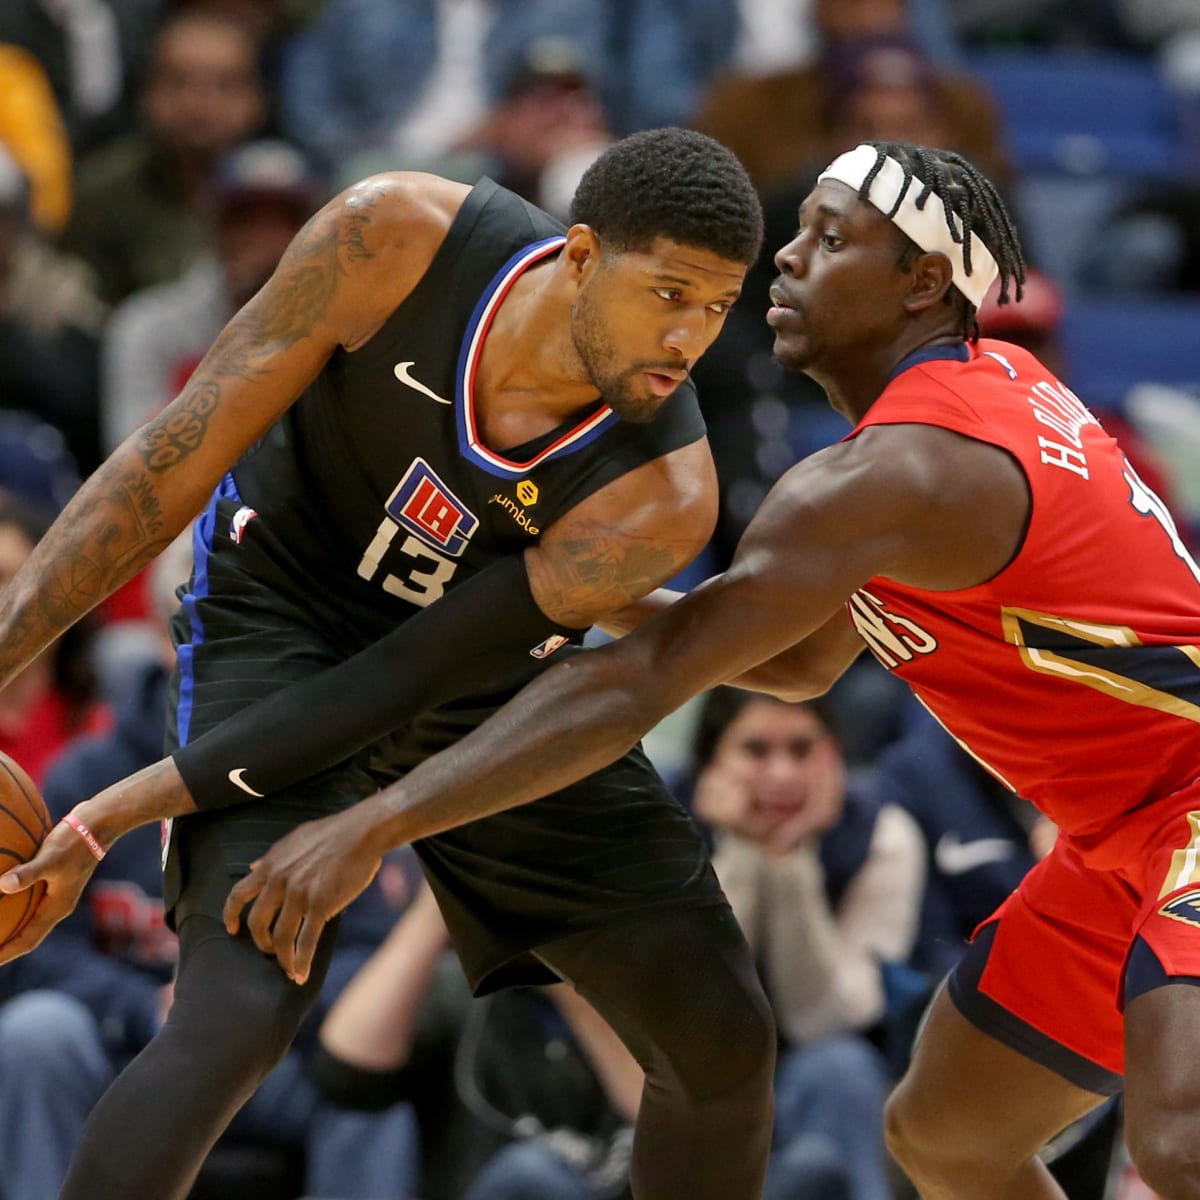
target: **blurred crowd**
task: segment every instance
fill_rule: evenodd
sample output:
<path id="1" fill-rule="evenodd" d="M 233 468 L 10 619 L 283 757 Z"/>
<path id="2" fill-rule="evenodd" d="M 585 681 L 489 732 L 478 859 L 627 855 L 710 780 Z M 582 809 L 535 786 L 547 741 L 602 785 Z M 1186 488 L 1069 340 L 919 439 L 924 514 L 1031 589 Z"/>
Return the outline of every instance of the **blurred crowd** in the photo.
<path id="1" fill-rule="evenodd" d="M 1200 515 L 1200 0 L 451 0 L 4 0 L 0 7 L 0 586 L 20 565 L 86 473 L 176 394 L 229 317 L 259 289 L 306 218 L 345 185 L 379 170 L 428 170 L 470 183 L 487 174 L 563 219 L 580 174 L 611 140 L 643 127 L 693 125 L 729 145 L 745 163 L 763 199 L 767 245 L 721 338 L 695 371 L 721 479 L 718 534 L 683 584 L 722 568 L 765 492 L 792 463 L 848 431 L 815 385 L 778 369 L 764 318 L 774 250 L 791 236 L 798 206 L 825 162 L 863 139 L 923 142 L 963 152 L 996 181 L 1018 220 L 1031 268 L 1022 303 L 980 309 L 982 332 L 1030 347 L 1093 407 L 1194 543 Z M 882 1099 L 904 1066 L 922 1009 L 976 926 L 1052 843 L 1055 830 L 993 780 L 878 666 L 864 657 L 821 703 L 791 704 L 723 691 L 701 698 L 649 740 L 652 755 L 711 834 L 717 869 L 760 963 L 782 1038 L 768 1200 L 894 1200 L 908 1193 L 883 1149 Z M 568 989 L 519 990 L 473 1001 L 412 857 L 399 851 L 346 917 L 337 961 L 308 1031 L 219 1144 L 195 1189 L 195 1200 L 613 1200 L 623 1197 L 641 1070 L 596 1014 Z M 156 829 L 124 839 L 96 872 L 79 910 L 34 953 L 0 972 L 0 1200 L 53 1200 L 88 1108 L 169 1011 L 175 941 L 163 923 Z M 186 538 L 0 692 L 0 747 L 32 772 L 56 815 L 160 755 L 169 649 L 163 629 L 191 563 Z M 1115 1105 L 1050 1151 L 1072 1200 L 1097 1200 L 1124 1185 Z"/>

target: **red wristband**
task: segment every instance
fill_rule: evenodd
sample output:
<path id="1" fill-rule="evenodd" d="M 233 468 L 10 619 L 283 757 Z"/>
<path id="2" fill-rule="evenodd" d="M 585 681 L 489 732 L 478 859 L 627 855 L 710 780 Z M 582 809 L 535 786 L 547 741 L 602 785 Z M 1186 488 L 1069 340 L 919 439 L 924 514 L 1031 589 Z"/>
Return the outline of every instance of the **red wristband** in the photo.
<path id="1" fill-rule="evenodd" d="M 62 819 L 61 823 L 68 825 L 81 837 L 88 849 L 97 861 L 103 860 L 107 852 L 86 824 L 72 813 L 68 813 Z"/>

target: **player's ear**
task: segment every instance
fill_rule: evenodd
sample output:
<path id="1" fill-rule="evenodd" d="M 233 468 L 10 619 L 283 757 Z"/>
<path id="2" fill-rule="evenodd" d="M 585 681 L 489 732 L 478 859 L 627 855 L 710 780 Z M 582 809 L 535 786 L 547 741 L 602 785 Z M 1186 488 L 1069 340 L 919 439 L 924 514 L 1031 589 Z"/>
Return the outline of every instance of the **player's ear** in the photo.
<path id="1" fill-rule="evenodd" d="M 564 260 L 572 276 L 581 281 L 598 264 L 601 252 L 600 239 L 593 229 L 585 224 L 575 224 L 569 228 L 566 235 L 567 240 L 563 250 Z"/>
<path id="2" fill-rule="evenodd" d="M 905 306 L 910 313 L 921 312 L 941 302 L 953 283 L 953 269 L 949 259 L 945 254 L 934 251 L 919 254 L 914 261 Z"/>

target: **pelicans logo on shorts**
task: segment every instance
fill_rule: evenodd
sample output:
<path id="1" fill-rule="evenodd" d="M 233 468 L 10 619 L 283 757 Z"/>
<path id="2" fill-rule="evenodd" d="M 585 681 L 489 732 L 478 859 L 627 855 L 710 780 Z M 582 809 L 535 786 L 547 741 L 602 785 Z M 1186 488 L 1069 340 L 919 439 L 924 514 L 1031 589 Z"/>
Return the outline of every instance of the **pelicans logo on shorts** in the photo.
<path id="1" fill-rule="evenodd" d="M 1181 922 L 1200 926 L 1200 889 L 1193 889 L 1174 897 L 1161 907 L 1158 911 L 1162 915 Z"/>

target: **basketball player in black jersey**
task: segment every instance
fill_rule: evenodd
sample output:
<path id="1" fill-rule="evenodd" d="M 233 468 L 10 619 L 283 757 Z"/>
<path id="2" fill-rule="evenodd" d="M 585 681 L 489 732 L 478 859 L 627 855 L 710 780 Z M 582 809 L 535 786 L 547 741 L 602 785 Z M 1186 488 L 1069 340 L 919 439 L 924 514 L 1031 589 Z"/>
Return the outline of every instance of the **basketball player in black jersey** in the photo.
<path id="1" fill-rule="evenodd" d="M 229 887 L 295 825 L 346 808 L 474 728 L 547 663 L 572 654 L 584 630 L 671 578 L 707 542 L 716 516 L 716 480 L 688 371 L 716 337 L 762 239 L 757 198 L 736 158 L 693 131 L 661 129 L 615 143 L 581 181 L 569 230 L 488 180 L 473 189 L 431 176 L 385 175 L 363 181 L 327 205 L 297 236 L 269 284 L 232 319 L 175 403 L 121 446 L 80 492 L 0 601 L 0 686 L 55 636 L 155 555 L 196 512 L 196 567 L 175 623 L 174 756 L 82 806 L 50 834 L 33 870 L 45 873 L 49 889 L 26 933 L 0 949 L 0 962 L 31 949 L 72 906 L 98 855 L 131 826 L 174 817 L 166 852 L 166 896 L 182 945 L 174 1005 L 165 1027 L 97 1105 L 62 1193 L 67 1200 L 182 1200 L 212 1142 L 287 1047 L 321 984 L 334 930 L 325 933 L 311 969 L 286 975 L 245 930 L 231 937 L 221 919 Z M 749 954 L 712 873 L 698 833 L 637 749 L 590 778 L 535 804 L 421 842 L 419 853 L 475 989 L 564 977 L 610 1021 L 648 1072 L 632 1171 L 638 1200 L 747 1200 L 760 1194 L 770 1133 L 774 1030 Z M 319 737 L 290 739 L 286 685 L 311 680 L 324 718 Z"/>

